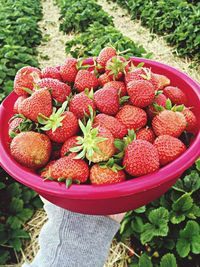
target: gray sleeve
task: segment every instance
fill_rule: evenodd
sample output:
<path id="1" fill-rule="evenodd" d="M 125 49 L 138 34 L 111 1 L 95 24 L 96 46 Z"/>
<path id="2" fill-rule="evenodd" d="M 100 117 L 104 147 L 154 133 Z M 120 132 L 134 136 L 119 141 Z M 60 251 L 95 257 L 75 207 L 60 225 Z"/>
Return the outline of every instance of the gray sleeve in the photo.
<path id="1" fill-rule="evenodd" d="M 108 255 L 109 249 L 112 239 L 120 227 L 118 223 L 108 217 L 102 216 L 97 216 L 85 215 L 68 211 L 58 207 L 50 203 L 45 203 L 44 207 L 48 216 L 48 222 L 43 227 L 40 234 L 39 239 L 40 250 L 31 264 L 24 263 L 21 267 L 95 267 L 102 267 L 104 264 Z"/>

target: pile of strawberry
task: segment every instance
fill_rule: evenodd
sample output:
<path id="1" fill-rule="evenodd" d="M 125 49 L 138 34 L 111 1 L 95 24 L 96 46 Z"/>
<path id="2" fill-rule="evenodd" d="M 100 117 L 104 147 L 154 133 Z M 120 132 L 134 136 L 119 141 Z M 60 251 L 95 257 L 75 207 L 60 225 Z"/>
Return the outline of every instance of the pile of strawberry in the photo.
<path id="1" fill-rule="evenodd" d="M 74 183 L 110 184 L 125 181 L 123 180 L 152 173 L 179 157 L 184 152 L 196 130 L 197 121 L 191 107 L 187 107 L 187 97 L 181 89 L 170 85 L 170 80 L 166 76 L 154 73 L 150 69 L 141 65 L 135 67 L 132 62 L 119 55 L 113 47 L 106 47 L 100 53 L 98 57 L 93 59 L 91 65 L 86 65 L 86 61 L 73 58 L 67 58 L 61 67 L 47 67 L 41 70 L 28 66 L 19 70 L 14 81 L 14 91 L 18 96 L 14 106 L 14 115 L 9 122 L 10 151 L 15 160 L 22 165 L 35 171 L 46 180 L 65 181 L 67 186 Z"/>

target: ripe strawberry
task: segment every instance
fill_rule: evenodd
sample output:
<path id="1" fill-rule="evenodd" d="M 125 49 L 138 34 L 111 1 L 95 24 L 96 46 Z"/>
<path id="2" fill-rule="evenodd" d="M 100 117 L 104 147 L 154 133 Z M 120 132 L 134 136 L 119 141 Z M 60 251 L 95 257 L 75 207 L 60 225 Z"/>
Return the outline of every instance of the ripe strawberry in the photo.
<path id="1" fill-rule="evenodd" d="M 77 142 L 77 137 L 79 136 L 73 136 L 71 137 L 65 141 L 61 149 L 61 157 L 67 156 L 65 155 L 68 153 L 70 153 L 70 149 L 73 147 L 77 146 L 78 145 Z"/>
<path id="2" fill-rule="evenodd" d="M 152 75 L 157 81 L 158 86 L 158 90 L 160 90 L 164 88 L 166 86 L 170 85 L 170 78 L 169 80 L 166 76 L 154 73 L 152 73 Z"/>
<path id="3" fill-rule="evenodd" d="M 177 138 L 173 137 L 169 135 L 159 135 L 161 136 L 157 137 L 154 143 L 154 147 L 157 149 L 159 156 L 160 163 L 161 165 L 165 165 L 173 161 L 179 157 L 186 149 L 186 146 Z"/>
<path id="4" fill-rule="evenodd" d="M 119 121 L 127 127 L 127 129 L 132 129 L 136 130 L 141 128 L 145 126 L 147 122 L 147 117 L 146 113 L 143 109 L 129 105 L 126 105 L 121 108 L 121 110 L 117 113 L 116 117 Z"/>
<path id="5" fill-rule="evenodd" d="M 24 117 L 23 115 L 19 114 L 18 116 L 14 115 L 9 121 L 9 130 L 8 128 L 9 137 L 14 138 L 18 133 L 26 131 L 31 131 L 34 127 L 34 123 L 30 120 Z M 11 139 L 10 140 L 11 142 Z"/>
<path id="6" fill-rule="evenodd" d="M 64 157 L 57 160 L 52 164 L 49 171 L 50 177 L 54 179 L 58 179 L 60 178 L 68 180 L 73 180 L 71 181 L 77 180 L 82 183 L 86 181 L 89 176 L 89 169 L 88 165 L 84 160 L 78 159 L 74 159 L 72 155 L 71 155 Z"/>
<path id="7" fill-rule="evenodd" d="M 184 114 L 186 121 L 186 129 L 185 129 L 186 131 L 194 134 L 196 133 L 198 128 L 197 125 L 197 119 L 194 113 L 188 108 L 183 108 L 185 109 L 181 112 Z"/>
<path id="8" fill-rule="evenodd" d="M 135 140 L 130 143 L 127 147 L 125 151 L 125 153 L 123 161 L 123 166 L 125 166 L 125 169 L 130 175 L 135 176 L 139 176 L 148 174 L 153 172 L 159 169 L 159 158 L 157 149 L 150 143 L 148 141 L 142 140 Z"/>
<path id="9" fill-rule="evenodd" d="M 89 119 L 86 126 L 84 126 L 82 122 L 79 120 L 79 124 L 84 136 L 81 138 L 79 138 L 79 143 L 77 147 L 70 149 L 71 152 L 81 152 L 74 158 L 82 158 L 86 157 L 90 162 L 94 162 L 94 163 L 102 161 L 106 161 L 111 157 L 113 156 L 116 150 L 114 144 L 114 138 L 110 131 L 107 129 L 100 126 L 99 126 L 95 128 L 92 127 L 92 121 Z"/>
<path id="10" fill-rule="evenodd" d="M 9 122 L 9 126 L 8 131 L 9 135 L 11 138 L 16 135 L 16 134 L 20 132 L 18 128 L 19 128 L 20 124 L 23 123 L 24 119 L 23 121 L 23 118 L 16 118 L 14 119 Z"/>
<path id="11" fill-rule="evenodd" d="M 170 99 L 173 105 L 174 104 L 180 105 L 182 104 L 186 105 L 187 103 L 187 98 L 185 94 L 182 90 L 177 87 L 172 86 L 168 86 L 163 89 L 163 93 L 166 97 Z"/>
<path id="12" fill-rule="evenodd" d="M 90 115 L 89 105 L 95 112 L 96 108 L 93 98 L 93 92 L 92 90 L 89 92 L 84 92 L 86 91 L 77 94 L 73 96 L 70 102 L 69 110 L 74 113 L 74 114 L 77 118 L 82 119 L 85 115 L 86 114 Z"/>
<path id="13" fill-rule="evenodd" d="M 71 92 L 71 87 L 66 84 L 55 79 L 49 78 L 44 78 L 46 79 L 41 79 L 37 84 L 38 87 L 41 88 L 46 88 L 51 89 L 51 93 L 52 97 L 53 98 L 60 103 L 64 103 L 62 102 L 66 101 L 67 96 L 69 96 Z"/>
<path id="14" fill-rule="evenodd" d="M 50 157 L 51 149 L 51 143 L 49 139 L 46 135 L 30 131 L 28 132 L 22 132 L 17 135 L 12 141 L 10 147 L 11 154 L 15 159 L 18 162 L 24 166 L 33 169 L 37 169 L 42 167 L 46 165 Z"/>
<path id="15" fill-rule="evenodd" d="M 26 96 L 19 96 L 15 102 L 14 105 L 13 109 L 14 113 L 19 113 L 19 110 L 18 110 L 20 103 L 21 103 L 28 97 Z"/>
<path id="16" fill-rule="evenodd" d="M 26 118 L 28 118 L 33 121 L 38 122 L 38 118 L 39 113 L 41 113 L 46 116 L 50 116 L 52 112 L 52 100 L 51 95 L 49 91 L 45 89 L 42 89 L 38 91 L 35 91 L 32 95 L 21 102 L 18 107 L 19 113 L 23 114 Z"/>
<path id="17" fill-rule="evenodd" d="M 125 82 L 127 86 L 128 84 L 128 83 L 134 80 L 145 80 L 150 82 L 154 87 L 154 89 L 155 91 L 159 89 L 158 82 L 158 80 L 154 77 L 152 72 L 151 69 L 147 68 L 139 68 L 134 70 L 130 72 L 128 72 L 125 76 Z"/>
<path id="18" fill-rule="evenodd" d="M 14 92 L 18 95 L 20 96 L 25 95 L 25 96 L 29 94 L 27 92 L 23 90 L 23 88 L 27 88 L 33 91 L 34 85 L 37 81 L 37 80 L 41 78 L 41 72 L 38 68 L 27 66 L 22 68 L 17 72 L 17 73 L 14 80 Z"/>
<path id="19" fill-rule="evenodd" d="M 107 83 L 113 80 L 105 73 L 103 73 L 103 74 L 99 76 L 98 80 L 99 86 L 103 86 Z"/>
<path id="20" fill-rule="evenodd" d="M 166 107 L 166 103 L 167 99 L 165 95 L 161 93 L 161 94 L 156 95 L 154 99 L 152 104 L 147 107 L 147 113 L 149 117 L 150 118 L 152 119 L 156 114 L 157 112 L 158 114 L 158 110 L 154 107 L 158 106 L 156 107 L 160 106 L 164 108 Z"/>
<path id="21" fill-rule="evenodd" d="M 105 167 L 107 168 L 103 168 L 98 164 L 94 164 L 90 170 L 90 180 L 92 184 L 100 185 L 101 184 L 112 184 L 124 181 L 125 179 L 125 174 L 123 170 L 119 170 L 113 171 L 112 169 Z"/>
<path id="22" fill-rule="evenodd" d="M 57 161 L 55 160 L 53 160 L 49 162 L 39 173 L 41 177 L 45 178 L 49 178 L 51 173 L 51 169 L 52 165 Z"/>
<path id="23" fill-rule="evenodd" d="M 56 80 L 62 81 L 62 76 L 61 78 L 60 71 L 55 67 L 47 67 L 43 69 L 42 69 L 41 73 L 42 75 L 42 79 L 47 78 L 58 79 Z"/>
<path id="24" fill-rule="evenodd" d="M 110 87 L 112 87 L 116 89 L 117 89 L 118 93 L 119 93 L 120 97 L 126 96 L 127 94 L 126 86 L 125 86 L 124 82 L 120 81 L 111 81 L 107 83 L 106 83 L 103 88 L 106 89 Z"/>
<path id="25" fill-rule="evenodd" d="M 155 96 L 155 92 L 154 87 L 149 81 L 134 80 L 130 82 L 129 82 L 127 86 L 127 90 L 129 97 L 130 95 L 130 100 L 131 102 L 134 106 L 143 108 L 151 104 Z"/>
<path id="26" fill-rule="evenodd" d="M 127 71 L 128 73 L 128 61 L 126 61 L 126 59 L 121 56 L 114 56 L 107 61 L 105 69 L 107 75 L 113 80 L 119 80 L 125 75 Z"/>
<path id="27" fill-rule="evenodd" d="M 114 115 L 118 112 L 119 108 L 119 96 L 117 90 L 114 88 L 110 87 L 106 89 L 103 89 L 105 88 L 100 89 L 94 93 L 94 101 L 97 108 L 101 113 L 104 113 L 110 115 Z"/>
<path id="28" fill-rule="evenodd" d="M 145 140 L 151 143 L 153 143 L 155 139 L 155 135 L 152 129 L 148 127 L 140 129 L 136 134 L 137 138 L 138 139 Z"/>
<path id="29" fill-rule="evenodd" d="M 98 64 L 104 68 L 105 68 L 106 64 L 108 60 L 115 56 L 117 56 L 116 50 L 114 48 L 110 47 L 106 47 L 102 49 L 99 54 L 97 61 Z"/>
<path id="30" fill-rule="evenodd" d="M 87 70 L 79 70 L 76 76 L 74 85 L 78 92 L 81 92 L 85 90 L 86 88 L 90 90 L 93 88 L 95 90 L 98 86 L 98 80 L 96 76 L 92 73 Z"/>
<path id="31" fill-rule="evenodd" d="M 63 64 L 60 68 L 60 72 L 62 79 L 64 82 L 68 82 L 70 83 L 75 81 L 76 76 L 78 72 L 77 65 L 78 62 L 77 59 L 73 58 L 67 58 L 65 61 L 64 66 Z"/>
<path id="32" fill-rule="evenodd" d="M 162 135 L 170 135 L 175 137 L 179 137 L 186 127 L 186 120 L 184 116 L 181 112 L 175 112 L 171 110 L 164 110 L 154 117 L 152 121 L 152 125 L 154 132 L 157 136 Z"/>
<path id="33" fill-rule="evenodd" d="M 114 117 L 104 114 L 98 114 L 95 118 L 93 123 L 93 127 L 99 126 L 107 128 L 112 134 L 114 138 L 118 138 L 120 139 L 124 137 L 127 133 L 127 130 L 125 126 Z"/>

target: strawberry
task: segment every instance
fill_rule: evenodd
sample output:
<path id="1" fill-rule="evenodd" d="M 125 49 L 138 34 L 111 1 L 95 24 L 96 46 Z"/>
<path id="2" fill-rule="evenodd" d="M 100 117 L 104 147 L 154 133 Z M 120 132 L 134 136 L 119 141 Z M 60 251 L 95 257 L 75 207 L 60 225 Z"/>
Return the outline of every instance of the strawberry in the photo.
<path id="1" fill-rule="evenodd" d="M 53 99 L 54 98 L 57 102 L 62 103 L 67 100 L 65 99 L 70 95 L 71 91 L 71 90 L 70 86 L 66 84 L 55 79 L 49 78 L 44 78 L 46 79 L 41 79 L 37 84 L 36 86 L 40 88 L 46 88 L 51 89 L 51 94 Z"/>
<path id="2" fill-rule="evenodd" d="M 97 108 L 101 113 L 104 113 L 108 115 L 114 115 L 118 112 L 119 108 L 119 97 L 118 92 L 115 88 L 111 87 L 110 87 L 106 89 L 103 89 L 105 88 L 100 89 L 94 93 L 94 101 Z"/>
<path id="3" fill-rule="evenodd" d="M 88 115 L 90 114 L 89 105 L 95 112 L 96 108 L 93 98 L 93 90 L 89 91 L 91 92 L 85 91 L 80 93 L 73 96 L 70 102 L 69 110 L 74 113 L 74 114 L 77 118 L 82 119 L 87 113 Z"/>
<path id="4" fill-rule="evenodd" d="M 60 68 L 60 74 L 62 78 L 62 79 L 64 82 L 68 82 L 70 83 L 75 81 L 76 76 L 78 72 L 77 63 L 78 63 L 77 59 L 73 58 L 67 58 L 65 61 L 64 66 L 63 64 Z"/>
<path id="5" fill-rule="evenodd" d="M 62 81 L 62 76 L 61 78 L 60 71 L 55 67 L 47 67 L 41 70 L 42 78 L 42 79 L 47 78 L 58 79 L 56 80 Z"/>
<path id="6" fill-rule="evenodd" d="M 103 73 L 103 74 L 99 76 L 98 80 L 99 86 L 103 86 L 107 83 L 113 80 L 105 73 Z"/>
<path id="7" fill-rule="evenodd" d="M 19 96 L 15 102 L 14 105 L 13 109 L 14 113 L 19 113 L 19 110 L 18 110 L 20 103 L 21 103 L 28 97 L 26 96 L 22 95 L 24 96 Z"/>
<path id="8" fill-rule="evenodd" d="M 114 138 L 110 131 L 107 129 L 100 126 L 99 126 L 95 128 L 92 127 L 92 121 L 89 119 L 86 126 L 84 126 L 82 122 L 79 120 L 79 124 L 84 136 L 83 137 L 79 137 L 77 138 L 78 142 L 78 146 L 70 149 L 71 152 L 80 152 L 75 158 L 79 159 L 80 158 L 84 158 L 86 157 L 90 162 L 94 162 L 94 163 L 107 160 L 115 154 Z"/>
<path id="9" fill-rule="evenodd" d="M 41 90 L 33 92 L 31 96 L 27 98 L 20 103 L 18 108 L 19 112 L 19 113 L 23 114 L 26 118 L 28 118 L 33 121 L 38 122 L 38 118 L 39 113 L 41 113 L 46 116 L 50 116 L 52 112 L 52 100 L 50 92 L 46 89 L 41 89 Z"/>
<path id="10" fill-rule="evenodd" d="M 101 184 L 112 184 L 124 181 L 126 176 L 123 170 L 118 170 L 114 171 L 111 169 L 107 167 L 103 167 L 98 164 L 94 164 L 90 170 L 90 180 L 92 184 L 100 185 Z"/>
<path id="11" fill-rule="evenodd" d="M 70 149 L 73 147 L 77 146 L 77 137 L 79 136 L 73 136 L 71 137 L 65 141 L 61 149 L 61 157 L 63 157 L 70 153 Z"/>
<path id="12" fill-rule="evenodd" d="M 24 166 L 33 169 L 37 169 L 42 167 L 46 165 L 50 157 L 51 149 L 51 143 L 49 139 L 46 135 L 30 131 L 28 132 L 22 132 L 17 135 L 12 141 L 10 145 L 10 148 L 11 154 L 15 159 L 18 162 Z"/>
<path id="13" fill-rule="evenodd" d="M 24 120 L 25 119 L 18 117 L 20 118 L 16 118 L 10 121 L 9 123 L 9 127 L 8 131 L 9 135 L 11 138 L 15 136 L 16 136 L 16 134 L 20 132 L 19 130 L 20 124 L 22 124 Z"/>
<path id="14" fill-rule="evenodd" d="M 147 109 L 147 113 L 150 119 L 151 119 L 155 116 L 159 109 L 163 107 L 163 110 L 166 106 L 166 103 L 167 99 L 165 95 L 161 93 L 161 94 L 156 95 L 154 98 L 153 103 L 148 106 Z M 160 108 L 158 107 L 159 105 L 160 107 Z"/>
<path id="15" fill-rule="evenodd" d="M 92 73 L 87 70 L 79 70 L 76 76 L 74 85 L 78 92 L 81 92 L 85 90 L 86 88 L 90 90 L 93 89 L 95 90 L 98 86 L 98 80 L 94 73 Z"/>
<path id="16" fill-rule="evenodd" d="M 152 173 L 159 169 L 159 158 L 157 149 L 150 143 L 148 141 L 142 140 L 135 140 L 130 143 L 125 150 L 125 153 L 123 161 L 123 166 L 125 166 L 125 169 L 130 175 L 135 176 L 140 176 Z"/>
<path id="17" fill-rule="evenodd" d="M 134 80 L 145 80 L 150 82 L 154 87 L 154 89 L 155 91 L 159 89 L 158 82 L 158 80 L 154 77 L 152 72 L 150 68 L 138 68 L 130 72 L 128 72 L 125 76 L 125 82 L 127 86 L 128 84 L 128 83 Z"/>
<path id="18" fill-rule="evenodd" d="M 143 108 L 151 104 L 154 98 L 155 94 L 154 86 L 149 81 L 143 80 L 145 81 L 139 80 L 134 80 L 130 82 L 129 82 L 127 86 L 127 90 L 129 97 L 130 95 L 130 100 L 131 102 L 134 106 Z"/>
<path id="19" fill-rule="evenodd" d="M 105 68 L 106 64 L 108 60 L 115 56 L 117 56 L 116 50 L 114 48 L 110 47 L 106 47 L 102 49 L 99 54 L 97 61 L 98 64 L 104 68 Z"/>
<path id="20" fill-rule="evenodd" d="M 188 132 L 195 134 L 197 130 L 198 126 L 197 125 L 197 119 L 194 113 L 188 108 L 183 108 L 185 109 L 181 112 L 184 114 L 186 121 L 186 129 L 184 129 Z"/>
<path id="21" fill-rule="evenodd" d="M 180 105 L 182 104 L 186 105 L 187 103 L 187 98 L 185 94 L 182 90 L 177 87 L 172 86 L 168 86 L 163 89 L 163 93 L 166 97 L 170 99 L 173 105 L 174 104 Z"/>
<path id="22" fill-rule="evenodd" d="M 114 117 L 104 114 L 98 114 L 95 118 L 93 123 L 93 127 L 99 126 L 107 128 L 112 134 L 114 138 L 118 138 L 120 139 L 124 137 L 127 133 L 127 130 L 125 126 Z"/>
<path id="23" fill-rule="evenodd" d="M 161 165 L 165 165 L 173 161 L 179 157 L 186 149 L 186 146 L 177 138 L 173 137 L 169 135 L 159 135 L 161 136 L 157 137 L 154 143 L 154 147 L 157 149 L 159 156 L 160 163 Z"/>
<path id="24" fill-rule="evenodd" d="M 164 110 L 154 117 L 152 121 L 152 125 L 154 132 L 157 136 L 162 135 L 170 135 L 175 137 L 179 137 L 186 127 L 186 120 L 184 116 L 181 112 L 169 110 Z"/>
<path id="25" fill-rule="evenodd" d="M 58 180 L 59 178 L 66 179 L 68 183 L 70 180 L 73 181 L 77 181 L 77 180 L 82 183 L 86 181 L 89 176 L 89 169 L 88 165 L 84 160 L 78 159 L 74 159 L 72 155 L 71 155 L 64 157 L 57 160 L 50 166 L 49 173 L 49 177 Z"/>
<path id="26" fill-rule="evenodd" d="M 119 93 L 120 97 L 126 96 L 127 94 L 126 86 L 125 86 L 124 82 L 120 81 L 111 81 L 107 83 L 106 83 L 103 88 L 106 89 L 110 87 L 112 87 L 116 89 L 117 89 L 118 93 Z"/>
<path id="27" fill-rule="evenodd" d="M 13 138 L 19 133 L 22 132 L 27 131 L 31 131 L 34 127 L 34 125 L 32 121 L 24 117 L 24 116 L 20 114 L 18 115 L 14 115 L 9 121 L 9 128 L 8 132 L 10 137 Z"/>
<path id="28" fill-rule="evenodd" d="M 139 130 L 136 134 L 137 139 L 145 140 L 151 143 L 153 143 L 155 139 L 155 135 L 152 129 L 148 127 L 144 128 L 143 128 Z"/>
<path id="29" fill-rule="evenodd" d="M 147 122 L 147 117 L 146 113 L 143 109 L 129 105 L 126 105 L 121 108 L 121 110 L 117 113 L 116 117 L 121 123 L 125 125 L 127 129 L 132 129 L 136 130 L 141 128 L 145 126 Z"/>
<path id="30" fill-rule="evenodd" d="M 29 94 L 27 92 L 23 90 L 23 88 L 27 88 L 33 91 L 34 85 L 37 81 L 37 80 L 41 78 L 41 72 L 38 68 L 27 66 L 22 68 L 17 72 L 17 73 L 14 80 L 14 92 L 18 95 L 20 96 L 25 95 L 25 96 Z"/>
<path id="31" fill-rule="evenodd" d="M 51 169 L 52 165 L 57 161 L 55 160 L 53 160 L 49 162 L 43 169 L 39 171 L 40 176 L 44 178 L 49 178 L 51 173 Z"/>
<path id="32" fill-rule="evenodd" d="M 107 75 L 113 80 L 119 80 L 125 75 L 127 71 L 128 73 L 128 63 L 129 63 L 126 59 L 121 56 L 114 56 L 107 61 L 105 69 Z"/>
<path id="33" fill-rule="evenodd" d="M 157 73 L 152 73 L 153 78 L 156 80 L 157 80 L 158 88 L 158 90 L 161 90 L 166 86 L 170 85 L 170 79 L 168 79 L 165 75 L 155 74 Z"/>

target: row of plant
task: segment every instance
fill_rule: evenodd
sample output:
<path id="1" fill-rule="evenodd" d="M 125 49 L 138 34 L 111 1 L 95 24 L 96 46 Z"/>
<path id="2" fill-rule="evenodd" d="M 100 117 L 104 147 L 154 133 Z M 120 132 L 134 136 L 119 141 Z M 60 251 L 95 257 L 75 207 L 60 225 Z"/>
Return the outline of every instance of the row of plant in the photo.
<path id="1" fill-rule="evenodd" d="M 0 7 L 0 82 L 0 103 L 6 95 L 10 93 L 13 88 L 13 81 L 17 70 L 26 65 L 38 66 L 38 62 L 36 58 L 36 46 L 41 42 L 41 33 L 37 24 L 42 16 L 42 9 L 39 0 L 18 0 L 14 1 L 10 0 L 1 0 Z M 16 182 L 0 167 L 0 264 L 11 263 L 17 262 L 16 253 L 20 251 L 22 246 L 22 241 L 29 238 L 29 235 L 24 228 L 24 223 L 32 217 L 35 209 L 41 207 L 42 204 L 37 194 L 28 188 Z"/>
<path id="2" fill-rule="evenodd" d="M 130 238 L 132 246 L 135 252 L 134 256 L 129 259 L 129 267 L 135 267 L 139 266 L 144 267 L 150 266 L 161 267 L 191 266 L 195 267 L 198 266 L 198 255 L 200 252 L 200 229 L 199 225 L 200 209 L 199 203 L 200 181 L 199 172 L 200 168 L 199 161 L 193 167 L 185 172 L 181 179 L 179 179 L 175 186 L 159 199 L 153 202 L 148 205 L 131 212 L 127 213 L 117 237 L 119 239 L 125 240 L 126 238 Z M 120 50 L 124 50 L 128 49 L 128 55 L 144 56 L 151 56 L 151 54 L 146 54 L 142 46 L 135 45 L 130 39 L 123 36 L 113 25 L 112 21 L 108 15 L 96 4 L 96 1 L 80 1 L 75 1 L 57 0 L 62 12 L 60 29 L 67 33 L 71 31 L 77 33 L 72 40 L 66 43 L 66 53 L 76 57 L 86 57 L 98 54 L 101 49 L 107 45 L 111 45 Z M 104 24 L 102 25 L 98 12 L 100 12 L 104 18 Z M 87 9 L 87 3 L 90 8 Z"/>
<path id="3" fill-rule="evenodd" d="M 132 19 L 140 19 L 143 25 L 148 27 L 152 31 L 161 35 L 164 35 L 166 40 L 169 44 L 173 45 L 177 53 L 182 56 L 188 56 L 196 60 L 200 60 L 200 52 L 199 48 L 200 44 L 200 5 L 199 1 L 194 1 L 194 4 L 188 2 L 192 1 L 180 0 L 173 0 L 165 1 L 155 0 L 151 1 L 145 0 L 113 0 L 124 8 L 128 10 L 131 15 Z"/>

